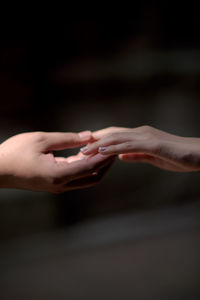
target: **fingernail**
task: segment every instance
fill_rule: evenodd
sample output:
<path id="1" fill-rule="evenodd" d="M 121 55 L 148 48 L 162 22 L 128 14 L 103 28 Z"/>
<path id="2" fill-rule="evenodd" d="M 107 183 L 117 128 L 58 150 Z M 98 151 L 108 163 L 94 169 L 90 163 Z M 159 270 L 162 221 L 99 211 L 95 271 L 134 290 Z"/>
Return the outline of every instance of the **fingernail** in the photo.
<path id="1" fill-rule="evenodd" d="M 107 148 L 105 147 L 100 147 L 98 148 L 99 152 L 103 152 L 106 151 Z"/>
<path id="2" fill-rule="evenodd" d="M 84 140 L 87 139 L 89 139 L 90 138 L 92 133 L 90 132 L 92 131 L 83 131 L 79 133 L 78 132 L 79 137 Z"/>
<path id="3" fill-rule="evenodd" d="M 84 155 L 80 157 L 79 160 L 83 160 L 87 158 L 87 156 L 84 156 Z"/>
<path id="4" fill-rule="evenodd" d="M 83 153 L 86 153 L 88 149 L 88 147 L 86 146 L 82 148 L 79 150 Z"/>

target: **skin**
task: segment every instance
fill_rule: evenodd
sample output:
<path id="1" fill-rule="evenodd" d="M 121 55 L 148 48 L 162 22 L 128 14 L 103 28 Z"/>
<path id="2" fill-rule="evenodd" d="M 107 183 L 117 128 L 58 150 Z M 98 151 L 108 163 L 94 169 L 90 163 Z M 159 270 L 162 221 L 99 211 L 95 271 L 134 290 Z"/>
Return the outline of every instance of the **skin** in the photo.
<path id="1" fill-rule="evenodd" d="M 44 191 L 54 193 L 60 193 L 74 189 L 89 187 L 99 182 L 111 166 L 114 160 L 114 156 L 104 156 L 100 154 L 97 154 L 91 157 L 86 157 L 80 153 L 77 155 L 65 158 L 63 157 L 55 157 L 52 151 L 79 147 L 88 143 L 91 139 L 91 132 L 86 131 L 79 134 L 73 133 L 67 133 L 51 132 L 53 133 L 41 132 L 24 133 L 11 137 L 0 145 L 0 188 L 11 188 L 24 189 L 36 191 Z"/>
<path id="2" fill-rule="evenodd" d="M 176 136 L 154 128 L 149 126 L 143 126 L 136 128 L 130 128 L 112 127 L 97 131 L 93 133 L 93 143 L 88 145 L 80 150 L 85 154 L 83 155 L 89 155 L 99 153 L 105 156 L 110 155 L 118 155 L 121 160 L 125 162 L 136 162 L 147 163 L 165 170 L 177 172 L 187 172 L 200 171 L 200 138 L 192 138 Z"/>

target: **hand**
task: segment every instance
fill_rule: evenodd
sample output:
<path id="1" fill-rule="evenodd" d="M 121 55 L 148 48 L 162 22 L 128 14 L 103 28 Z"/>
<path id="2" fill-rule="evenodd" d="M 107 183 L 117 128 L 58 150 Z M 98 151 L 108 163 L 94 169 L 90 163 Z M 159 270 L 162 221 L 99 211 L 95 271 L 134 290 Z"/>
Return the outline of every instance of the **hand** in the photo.
<path id="1" fill-rule="evenodd" d="M 126 162 L 142 162 L 151 164 L 162 169 L 178 172 L 183 172 L 200 171 L 200 138 L 187 138 L 173 135 L 151 127 L 149 126 L 142 126 L 134 129 L 113 127 L 94 132 L 93 137 L 94 143 L 87 146 L 81 150 L 84 155 L 88 155 L 97 153 L 101 153 L 103 155 L 117 155 L 118 153 L 120 159 Z"/>
<path id="2" fill-rule="evenodd" d="M 34 132 L 32 133 L 23 133 L 10 138 L 1 144 L 0 145 L 0 187 L 7 188 L 12 188 L 25 189 L 39 191 L 46 191 L 54 193 L 64 192 L 69 190 L 91 186 L 97 183 L 102 178 L 113 162 L 114 158 L 110 156 L 106 157 L 99 154 L 92 157 L 86 157 L 80 153 L 78 155 L 65 158 L 54 156 L 52 151 L 78 147 L 89 142 L 91 138 L 91 132 L 83 132 L 79 134 L 71 133 L 56 133 Z"/>

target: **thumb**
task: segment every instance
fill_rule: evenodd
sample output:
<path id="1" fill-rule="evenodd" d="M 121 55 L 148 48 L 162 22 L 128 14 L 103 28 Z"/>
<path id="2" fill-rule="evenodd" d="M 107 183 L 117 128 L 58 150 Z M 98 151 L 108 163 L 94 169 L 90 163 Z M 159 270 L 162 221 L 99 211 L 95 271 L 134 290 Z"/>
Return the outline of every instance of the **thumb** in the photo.
<path id="1" fill-rule="evenodd" d="M 73 133 L 53 132 L 45 133 L 45 150 L 51 151 L 54 150 L 62 150 L 68 148 L 73 148 L 81 146 L 89 142 L 91 138 L 91 132 L 89 131 L 86 131 L 78 133 Z"/>
<path id="2" fill-rule="evenodd" d="M 149 155 L 144 153 L 124 153 L 126 154 L 122 154 L 118 155 L 119 159 L 126 162 L 133 162 L 142 161 L 146 159 L 152 158 L 153 157 Z"/>

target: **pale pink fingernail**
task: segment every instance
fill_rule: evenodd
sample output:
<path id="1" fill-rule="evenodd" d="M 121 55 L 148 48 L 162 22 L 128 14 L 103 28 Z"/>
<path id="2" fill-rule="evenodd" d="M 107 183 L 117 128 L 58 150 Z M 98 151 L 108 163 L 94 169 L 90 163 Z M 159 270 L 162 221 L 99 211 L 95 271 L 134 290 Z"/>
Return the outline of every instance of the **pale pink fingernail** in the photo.
<path id="1" fill-rule="evenodd" d="M 88 149 L 88 147 L 86 146 L 82 148 L 79 150 L 83 153 L 86 153 Z"/>
<path id="2" fill-rule="evenodd" d="M 107 150 L 107 148 L 105 147 L 100 147 L 98 148 L 99 152 L 103 152 Z"/>
<path id="3" fill-rule="evenodd" d="M 81 131 L 83 132 L 79 132 L 78 134 L 81 139 L 86 140 L 84 139 L 89 139 L 90 138 L 92 133 L 90 132 L 92 131 Z"/>
<path id="4" fill-rule="evenodd" d="M 87 158 L 87 156 L 84 156 L 84 155 L 80 157 L 79 160 L 83 160 Z"/>

